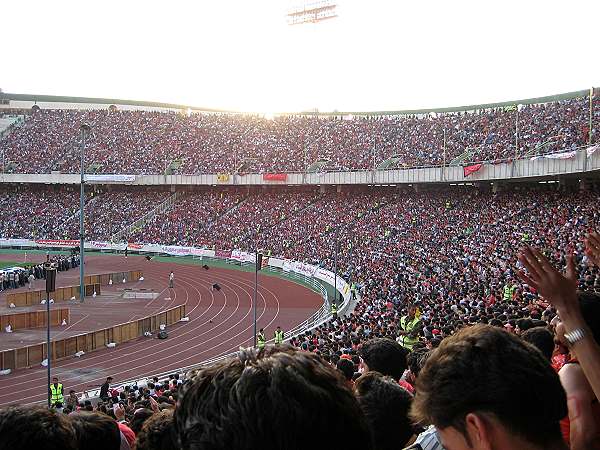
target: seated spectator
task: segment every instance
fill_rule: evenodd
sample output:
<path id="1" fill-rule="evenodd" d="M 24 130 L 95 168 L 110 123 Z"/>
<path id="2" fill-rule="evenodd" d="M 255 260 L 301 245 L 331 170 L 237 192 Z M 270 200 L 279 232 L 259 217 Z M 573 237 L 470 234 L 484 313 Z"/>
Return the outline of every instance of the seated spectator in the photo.
<path id="1" fill-rule="evenodd" d="M 174 428 L 173 417 L 173 410 L 164 410 L 159 413 L 152 415 L 144 424 L 141 430 L 138 434 L 136 444 L 136 450 L 175 450 L 179 448 L 177 444 L 177 439 Z"/>
<path id="2" fill-rule="evenodd" d="M 94 412 L 90 413 L 83 412 L 69 416 L 74 427 L 79 450 L 119 450 L 121 447 L 122 436 L 116 421 L 110 417 L 104 414 Z"/>
<path id="3" fill-rule="evenodd" d="M 395 450 L 406 445 L 414 439 L 414 430 L 409 417 L 409 413 L 412 400 L 412 395 L 398 385 L 396 381 L 389 377 L 385 377 L 377 372 L 371 371 L 361 376 L 356 382 L 355 387 L 359 403 L 369 425 L 374 449 L 381 450 Z"/>
<path id="4" fill-rule="evenodd" d="M 74 450 L 78 448 L 73 427 L 66 415 L 48 409 L 44 407 L 24 406 L 10 406 L 0 410 L 0 450 L 26 450 L 37 449 L 60 450 Z"/>
<path id="5" fill-rule="evenodd" d="M 341 374 L 316 355 L 284 345 L 277 348 L 267 347 L 258 353 L 252 349 L 240 350 L 237 356 L 199 370 L 195 378 L 185 385 L 183 394 L 175 411 L 175 424 L 181 449 L 217 449 L 263 448 L 287 450 L 303 450 L 314 447 L 316 441 L 321 448 L 342 448 L 346 450 L 370 449 L 370 435 L 365 419 L 353 394 L 347 387 Z"/>
<path id="6" fill-rule="evenodd" d="M 413 402 L 412 416 L 419 423 L 430 423 L 436 426 L 444 446 L 447 450 L 486 449 L 511 450 L 516 449 L 563 450 L 567 448 L 561 437 L 559 421 L 567 412 L 565 393 L 556 374 L 540 352 L 525 344 L 517 337 L 499 328 L 487 325 L 477 325 L 462 330 L 444 340 L 428 359 L 417 380 L 417 393 Z"/>

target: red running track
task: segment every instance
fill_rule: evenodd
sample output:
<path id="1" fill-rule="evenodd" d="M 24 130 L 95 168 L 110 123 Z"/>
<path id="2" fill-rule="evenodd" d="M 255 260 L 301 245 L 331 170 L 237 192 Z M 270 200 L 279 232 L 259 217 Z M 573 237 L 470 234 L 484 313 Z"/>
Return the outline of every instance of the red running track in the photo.
<path id="1" fill-rule="evenodd" d="M 175 271 L 175 289 L 165 291 L 153 304 L 152 313 L 157 302 L 163 302 L 162 309 L 186 303 L 187 315 L 191 320 L 169 327 L 169 339 L 141 338 L 118 346 L 89 353 L 80 358 L 69 358 L 53 363 L 52 376 L 58 376 L 67 393 L 70 389 L 80 392 L 97 387 L 109 376 L 114 377 L 114 383 L 145 377 L 199 363 L 208 359 L 236 351 L 239 347 L 252 345 L 253 338 L 252 301 L 254 282 L 254 273 L 215 268 L 206 271 L 196 265 L 178 265 L 171 262 L 142 262 L 142 257 L 102 256 L 92 256 L 85 261 L 96 261 L 110 270 L 143 269 L 145 280 L 167 280 L 170 270 Z M 259 277 L 259 286 L 257 302 L 257 328 L 264 328 L 269 339 L 278 324 L 286 331 L 311 316 L 323 303 L 319 295 L 302 286 L 277 277 L 264 275 Z M 46 369 L 41 366 L 17 371 L 5 376 L 0 376 L 0 404 L 44 402 L 46 398 Z M 212 289 L 213 283 L 219 283 L 222 289 L 218 292 Z M 148 314 L 140 310 L 140 316 Z"/>

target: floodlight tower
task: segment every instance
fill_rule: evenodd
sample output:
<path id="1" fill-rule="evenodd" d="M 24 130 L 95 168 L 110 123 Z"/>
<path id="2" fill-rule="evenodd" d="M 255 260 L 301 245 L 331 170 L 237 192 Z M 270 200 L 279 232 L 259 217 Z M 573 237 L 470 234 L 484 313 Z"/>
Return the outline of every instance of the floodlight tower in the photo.
<path id="1" fill-rule="evenodd" d="M 309 3 L 305 3 L 301 6 L 293 8 L 287 12 L 288 25 L 299 25 L 309 23 L 316 23 L 337 17 L 337 3 L 333 0 L 325 0 L 323 1 Z"/>

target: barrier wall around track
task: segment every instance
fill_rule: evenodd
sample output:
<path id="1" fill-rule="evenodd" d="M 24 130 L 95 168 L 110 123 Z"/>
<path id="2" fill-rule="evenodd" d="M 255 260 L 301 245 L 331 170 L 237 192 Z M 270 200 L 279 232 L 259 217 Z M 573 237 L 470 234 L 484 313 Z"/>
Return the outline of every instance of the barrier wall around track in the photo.
<path id="1" fill-rule="evenodd" d="M 47 312 L 42 310 L 38 311 L 34 311 L 1 315 L 0 316 L 0 329 L 3 330 L 10 324 L 13 331 L 15 330 L 37 328 L 46 327 Z M 70 310 L 67 308 L 62 308 L 58 309 L 51 309 L 50 314 L 50 322 L 51 326 L 57 326 L 61 325 L 64 319 L 68 324 L 70 320 Z"/>
<path id="2" fill-rule="evenodd" d="M 52 361 L 74 356 L 79 351 L 90 352 L 100 349 L 105 348 L 108 343 L 120 344 L 144 336 L 144 332 L 156 332 L 161 324 L 173 325 L 185 317 L 186 310 L 185 305 L 179 305 L 157 314 L 130 322 L 91 332 L 57 340 L 51 342 L 51 349 Z M 47 343 L 42 343 L 15 349 L 0 352 L 0 370 L 26 368 L 41 364 L 46 357 Z"/>
<path id="3" fill-rule="evenodd" d="M 109 286 L 112 279 L 114 283 L 130 282 L 137 281 L 144 275 L 142 271 L 130 271 L 126 272 L 118 272 L 103 274 L 85 276 L 85 297 L 93 296 L 95 291 L 97 295 L 101 295 L 101 286 Z M 46 299 L 46 294 L 45 290 L 37 290 L 33 291 L 26 291 L 6 294 L 6 306 L 13 304 L 17 307 L 31 306 L 40 304 L 42 300 Z M 50 298 L 57 302 L 67 301 L 75 297 L 75 299 L 80 299 L 80 285 L 72 286 L 58 288 L 50 294 Z"/>
<path id="4" fill-rule="evenodd" d="M 16 307 L 24 307 L 28 306 L 39 305 L 42 301 L 46 299 L 47 295 L 45 290 L 37 290 L 33 291 L 27 291 L 8 294 L 6 296 L 6 306 L 14 305 Z M 50 299 L 54 300 L 55 303 L 67 301 L 73 298 L 78 299 L 80 298 L 79 291 L 81 286 L 69 286 L 67 287 L 57 288 L 54 292 L 50 293 Z M 93 296 L 94 290 L 98 296 L 101 292 L 101 287 L 99 283 L 94 285 L 85 285 L 85 296 Z"/>

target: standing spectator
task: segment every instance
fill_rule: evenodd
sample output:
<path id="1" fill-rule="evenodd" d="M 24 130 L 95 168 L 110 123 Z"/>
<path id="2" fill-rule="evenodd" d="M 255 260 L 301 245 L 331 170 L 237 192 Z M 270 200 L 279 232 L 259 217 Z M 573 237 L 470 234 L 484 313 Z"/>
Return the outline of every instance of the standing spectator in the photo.
<path id="1" fill-rule="evenodd" d="M 314 447 L 317 438 L 319 447 L 328 449 L 367 450 L 372 449 L 368 427 L 356 399 L 336 370 L 316 355 L 294 349 L 288 346 L 269 347 L 258 353 L 254 349 L 240 350 L 237 356 L 199 370 L 197 374 L 187 385 L 175 411 L 175 426 L 178 435 L 180 448 L 184 450 L 198 450 L 203 449 L 220 450 L 241 449 L 304 450 Z"/>
<path id="2" fill-rule="evenodd" d="M 101 387 L 99 396 L 101 400 L 106 401 L 110 398 L 109 394 L 110 384 L 112 382 L 113 378 L 109 376 L 110 377 L 107 377 L 105 382 Z"/>
<path id="3" fill-rule="evenodd" d="M 174 273 L 172 270 L 169 275 L 169 288 L 173 288 L 174 286 Z"/>
<path id="4" fill-rule="evenodd" d="M 409 412 L 413 398 L 411 394 L 398 385 L 396 381 L 389 377 L 385 377 L 379 373 L 371 371 L 363 375 L 356 380 L 355 387 L 360 407 L 365 415 L 371 432 L 373 448 L 379 450 L 396 450 L 405 446 L 414 439 L 414 429 L 409 418 Z"/>
<path id="5" fill-rule="evenodd" d="M 0 450 L 30 450 L 34 449 L 55 450 L 74 450 L 78 449 L 75 432 L 69 418 L 65 415 L 43 407 L 31 406 L 11 406 L 0 409 Z"/>
<path id="6" fill-rule="evenodd" d="M 71 422 L 75 430 L 77 442 L 80 449 L 93 450 L 119 450 L 121 447 L 121 434 L 116 421 L 108 415 L 96 412 L 81 412 L 70 416 Z"/>
<path id="7" fill-rule="evenodd" d="M 463 329 L 454 335 L 443 340 L 441 344 L 428 359 L 417 380 L 417 392 L 412 409 L 413 418 L 419 423 L 431 423 L 436 426 L 445 448 L 451 450 L 479 448 L 512 449 L 567 450 L 560 433 L 559 421 L 567 413 L 566 396 L 558 377 L 541 353 L 515 336 L 499 328 L 486 325 L 478 325 Z"/>

